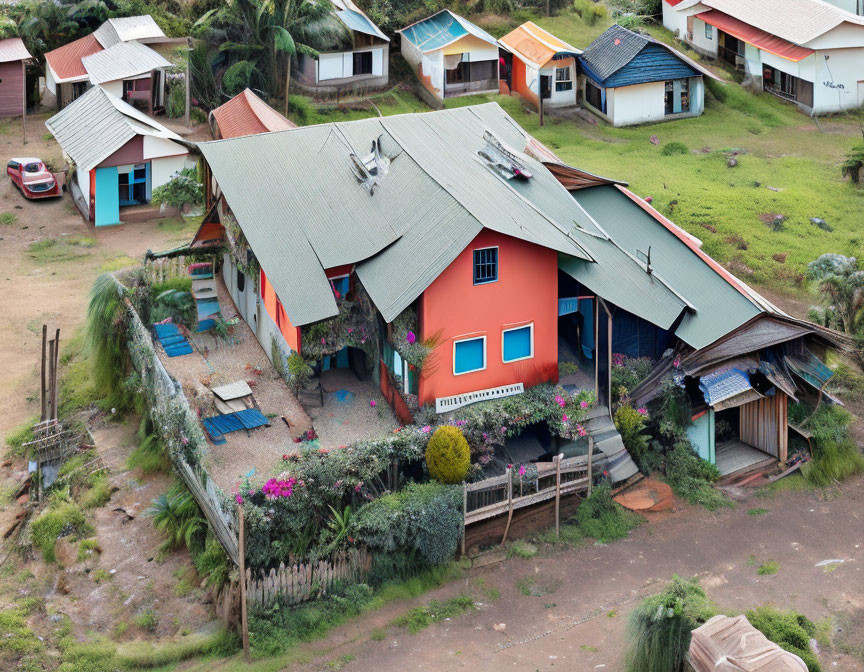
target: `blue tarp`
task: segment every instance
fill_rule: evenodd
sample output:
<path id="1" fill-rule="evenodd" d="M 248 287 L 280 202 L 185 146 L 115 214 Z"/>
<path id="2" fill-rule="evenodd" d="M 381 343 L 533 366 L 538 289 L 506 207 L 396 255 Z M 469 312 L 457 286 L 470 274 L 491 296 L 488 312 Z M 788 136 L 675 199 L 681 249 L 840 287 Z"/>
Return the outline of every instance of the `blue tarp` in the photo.
<path id="1" fill-rule="evenodd" d="M 225 443 L 224 434 L 245 429 L 251 429 L 269 424 L 268 419 L 258 409 L 249 409 L 241 411 L 205 418 L 202 422 L 213 443 L 219 445 Z"/>
<path id="2" fill-rule="evenodd" d="M 751 389 L 751 385 L 748 373 L 737 368 L 728 368 L 701 377 L 699 385 L 704 395 L 706 403 L 711 406 Z"/>
<path id="3" fill-rule="evenodd" d="M 176 324 L 170 323 L 165 324 L 154 324 L 153 326 L 157 339 L 162 346 L 167 356 L 171 357 L 180 356 L 193 353 L 193 349 L 184 336 L 180 332 Z"/>

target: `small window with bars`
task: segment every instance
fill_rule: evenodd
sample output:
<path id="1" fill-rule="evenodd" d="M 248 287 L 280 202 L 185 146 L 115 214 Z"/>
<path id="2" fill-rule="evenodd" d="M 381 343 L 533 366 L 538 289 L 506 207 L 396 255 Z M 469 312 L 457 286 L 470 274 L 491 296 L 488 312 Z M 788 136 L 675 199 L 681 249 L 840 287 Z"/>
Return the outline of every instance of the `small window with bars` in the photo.
<path id="1" fill-rule="evenodd" d="M 474 271 L 473 282 L 475 285 L 496 282 L 498 279 L 498 247 L 478 249 L 473 251 L 473 261 Z"/>

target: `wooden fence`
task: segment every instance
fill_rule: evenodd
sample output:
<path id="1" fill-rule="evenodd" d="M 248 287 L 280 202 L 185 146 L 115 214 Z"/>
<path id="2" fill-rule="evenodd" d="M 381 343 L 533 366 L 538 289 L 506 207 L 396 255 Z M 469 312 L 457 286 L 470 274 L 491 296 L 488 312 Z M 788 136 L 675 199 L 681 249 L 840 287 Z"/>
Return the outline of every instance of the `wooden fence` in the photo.
<path id="1" fill-rule="evenodd" d="M 146 260 L 144 267 L 147 275 L 153 284 L 158 284 L 177 277 L 188 277 L 187 263 L 188 261 L 186 255 L 181 255 L 174 257 L 163 257 Z M 194 256 L 191 260 L 195 260 Z"/>
<path id="2" fill-rule="evenodd" d="M 370 572 L 372 556 L 366 548 L 353 550 L 341 551 L 315 562 L 284 565 L 282 562 L 278 569 L 257 573 L 248 568 L 245 573 L 246 599 L 249 607 L 262 608 L 274 604 L 277 600 L 283 604 L 296 604 L 315 599 L 327 593 L 337 584 L 361 581 Z"/>
<path id="3" fill-rule="evenodd" d="M 564 459 L 562 455 L 556 455 L 550 463 L 536 463 L 537 476 L 525 485 L 514 484 L 513 467 L 508 467 L 504 475 L 464 485 L 463 509 L 465 526 L 504 514 L 508 514 L 508 525 L 505 529 L 502 544 L 506 541 L 510 520 L 515 510 L 553 499 L 556 503 L 556 534 L 559 526 L 559 508 L 560 496 L 583 492 L 590 495 L 594 468 L 593 459 L 593 439 L 589 438 L 589 454 Z"/>

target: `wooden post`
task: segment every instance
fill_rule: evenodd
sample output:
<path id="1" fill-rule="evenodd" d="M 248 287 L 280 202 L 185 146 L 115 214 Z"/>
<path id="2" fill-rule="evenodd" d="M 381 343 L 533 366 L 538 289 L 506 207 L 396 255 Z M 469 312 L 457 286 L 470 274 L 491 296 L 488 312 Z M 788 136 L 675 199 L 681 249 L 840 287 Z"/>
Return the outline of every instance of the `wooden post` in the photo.
<path id="1" fill-rule="evenodd" d="M 506 470 L 506 473 L 508 480 L 507 484 L 508 488 L 508 517 L 502 541 L 502 545 L 506 542 L 509 531 L 510 523 L 511 525 L 513 511 L 512 488 L 512 465 L 509 465 Z"/>
<path id="2" fill-rule="evenodd" d="M 250 654 L 247 611 L 246 592 L 245 542 L 244 523 L 244 516 L 242 504 L 238 504 L 239 534 L 239 568 L 240 572 L 241 616 L 242 642 L 246 663 L 250 662 Z"/>
<path id="3" fill-rule="evenodd" d="M 466 522 L 467 514 L 467 495 L 468 491 L 467 487 L 467 483 L 463 483 L 463 525 L 461 545 L 461 556 L 465 556 L 465 550 L 467 531 L 467 526 Z"/>
<path id="4" fill-rule="evenodd" d="M 588 497 L 590 497 L 592 493 L 593 483 L 593 471 L 592 467 L 594 447 L 594 439 L 591 435 L 588 438 L 588 462 L 587 466 L 588 472 Z"/>
<path id="5" fill-rule="evenodd" d="M 55 342 L 54 340 L 49 340 L 48 345 L 48 397 L 47 401 L 49 416 L 48 420 L 54 417 L 52 414 L 53 408 L 53 399 L 54 395 L 53 391 L 56 384 L 55 373 L 53 365 L 54 360 Z"/>
<path id="6" fill-rule="evenodd" d="M 22 144 L 26 144 L 26 117 L 27 95 L 26 70 L 25 61 L 21 60 L 23 86 L 22 98 L 22 137 L 23 141 Z"/>
<path id="7" fill-rule="evenodd" d="M 542 76 L 539 85 L 539 93 L 540 91 L 539 100 L 539 124 L 541 127 L 544 126 L 544 110 Z"/>
<path id="8" fill-rule="evenodd" d="M 190 103 L 191 81 L 191 67 L 190 63 L 191 59 L 191 45 L 187 39 L 186 63 L 185 84 L 185 123 L 187 128 L 191 128 L 190 119 Z M 163 72 L 163 79 L 164 77 L 164 70 Z"/>
<path id="9" fill-rule="evenodd" d="M 54 383 L 52 387 L 51 403 L 52 419 L 57 419 L 58 415 L 58 386 L 59 382 L 58 375 L 59 350 L 60 334 L 60 329 L 57 327 L 54 343 L 54 357 L 51 363 L 53 371 L 53 379 Z"/>
<path id="10" fill-rule="evenodd" d="M 42 350 L 41 373 L 41 416 L 40 420 L 44 422 L 48 418 L 46 417 L 47 411 L 46 378 L 47 336 L 47 325 L 43 324 L 42 335 Z"/>
<path id="11" fill-rule="evenodd" d="M 561 461 L 563 457 L 563 453 L 559 453 L 555 458 L 556 464 L 556 484 L 555 507 L 555 528 L 556 538 L 559 538 L 560 526 L 560 488 L 561 466 Z"/>

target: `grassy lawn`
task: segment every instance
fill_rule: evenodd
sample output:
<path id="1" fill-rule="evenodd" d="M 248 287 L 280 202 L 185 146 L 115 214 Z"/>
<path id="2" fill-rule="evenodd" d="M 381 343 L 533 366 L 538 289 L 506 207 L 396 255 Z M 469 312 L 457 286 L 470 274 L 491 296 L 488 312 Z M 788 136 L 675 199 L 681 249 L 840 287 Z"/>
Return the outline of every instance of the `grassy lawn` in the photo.
<path id="1" fill-rule="evenodd" d="M 567 164 L 626 181 L 639 196 L 652 197 L 654 207 L 703 241 L 705 250 L 727 264 L 746 281 L 790 291 L 802 286 L 807 263 L 826 251 L 859 256 L 864 233 L 860 224 L 864 201 L 864 191 L 842 179 L 838 165 L 852 144 L 861 138 L 862 114 L 846 114 L 815 121 L 768 94 L 750 92 L 731 81 L 714 87 L 725 101 L 706 92 L 706 112 L 700 117 L 620 129 L 575 118 L 549 118 L 541 129 L 536 112 L 524 109 L 519 99 L 494 95 L 472 96 L 448 100 L 448 107 L 496 101 L 522 126 L 560 156 Z M 584 47 L 612 23 L 610 16 L 589 27 L 576 13 L 568 12 L 555 17 L 535 19 L 537 23 L 576 46 Z M 406 91 L 389 91 L 371 98 L 382 115 L 422 111 L 429 108 Z M 310 111 L 305 123 L 351 120 L 378 115 L 370 105 Z M 687 153 L 664 156 L 660 151 L 669 142 L 684 143 Z M 674 38 L 659 25 L 647 29 L 654 36 L 672 44 Z M 811 218 L 824 219 L 828 227 L 812 224 Z M 728 168 L 727 160 L 734 155 L 739 164 Z M 717 69 L 722 78 L 730 75 Z"/>

